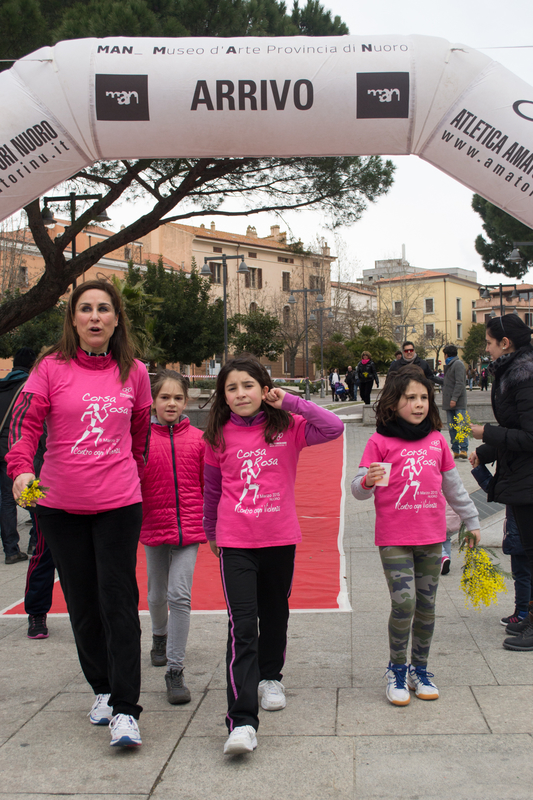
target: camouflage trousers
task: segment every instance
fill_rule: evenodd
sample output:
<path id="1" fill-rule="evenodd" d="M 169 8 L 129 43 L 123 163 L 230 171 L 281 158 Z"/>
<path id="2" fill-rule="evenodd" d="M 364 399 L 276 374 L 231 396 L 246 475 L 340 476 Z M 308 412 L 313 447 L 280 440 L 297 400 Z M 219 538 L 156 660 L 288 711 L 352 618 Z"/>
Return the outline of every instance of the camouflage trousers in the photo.
<path id="1" fill-rule="evenodd" d="M 423 546 L 379 546 L 380 555 L 391 598 L 391 611 L 388 628 L 390 652 L 390 661 L 394 664 L 407 664 L 407 650 L 410 632 L 412 627 L 411 656 L 411 664 L 426 667 L 435 623 L 435 602 L 441 565 L 442 543 Z"/>

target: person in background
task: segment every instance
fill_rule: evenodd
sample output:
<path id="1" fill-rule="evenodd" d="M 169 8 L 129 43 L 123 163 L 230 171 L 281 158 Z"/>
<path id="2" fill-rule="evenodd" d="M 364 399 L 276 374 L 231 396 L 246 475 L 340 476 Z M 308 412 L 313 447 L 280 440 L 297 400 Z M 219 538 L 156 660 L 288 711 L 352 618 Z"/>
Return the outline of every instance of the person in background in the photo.
<path id="1" fill-rule="evenodd" d="M 26 346 L 16 351 L 13 361 L 13 369 L 6 377 L 0 380 L 0 531 L 5 557 L 5 563 L 9 565 L 28 559 L 28 555 L 20 550 L 17 526 L 17 506 L 13 494 L 13 482 L 7 473 L 7 464 L 5 459 L 8 449 L 8 435 L 13 412 L 13 407 L 28 378 L 36 358 L 35 352 Z"/>
<path id="2" fill-rule="evenodd" d="M 467 405 L 466 382 L 466 371 L 464 363 L 458 357 L 457 346 L 448 343 L 443 349 L 445 357 L 444 380 L 442 395 L 442 408 L 446 411 L 452 450 L 455 458 L 468 459 L 468 437 L 461 442 L 457 441 L 457 431 L 451 426 L 456 423 L 456 418 L 459 413 L 465 418 Z"/>
<path id="3" fill-rule="evenodd" d="M 401 350 L 397 350 L 394 355 L 395 360 L 399 360 L 402 359 L 402 352 Z"/>
<path id="4" fill-rule="evenodd" d="M 474 383 L 475 373 L 475 372 L 472 366 L 469 366 L 466 372 L 466 378 L 468 382 L 468 385 L 469 391 L 472 391 Z"/>
<path id="5" fill-rule="evenodd" d="M 396 358 L 391 364 L 389 368 L 387 377 L 392 374 L 397 370 L 405 366 L 414 364 L 422 369 L 426 377 L 434 383 L 438 385 L 442 385 L 442 380 L 434 374 L 426 361 L 418 356 L 415 349 L 414 343 L 410 341 L 405 341 L 402 345 L 402 353 L 401 358 Z"/>
<path id="6" fill-rule="evenodd" d="M 531 342 L 531 330 L 516 314 L 508 314 L 501 317 L 491 318 L 486 326 L 486 350 L 492 359 L 489 369 L 493 377 L 491 396 L 492 406 L 497 424 L 470 425 L 474 439 L 484 442 L 469 456 L 473 467 L 476 455 L 482 465 L 496 461 L 496 471 L 488 486 L 487 497 L 489 502 L 494 501 L 511 506 L 520 535 L 522 546 L 527 555 L 533 584 L 533 348 Z M 506 631 L 512 635 L 503 641 L 505 649 L 523 651 L 533 651 L 533 602 L 530 602 L 528 614 L 522 622 L 508 624 Z"/>
<path id="7" fill-rule="evenodd" d="M 357 366 L 357 374 L 359 381 L 359 390 L 361 398 L 367 406 L 370 404 L 371 394 L 373 383 L 379 388 L 379 378 L 376 367 L 369 352 L 364 351 L 361 356 L 361 360 Z"/>
<path id="8" fill-rule="evenodd" d="M 357 386 L 358 382 L 357 375 L 356 371 L 353 370 L 352 366 L 348 366 L 347 371 L 345 377 L 345 382 L 348 388 L 349 398 L 351 400 L 357 400 Z"/>
<path id="9" fill-rule="evenodd" d="M 329 375 L 329 379 L 333 402 L 340 401 L 336 394 L 335 388 L 335 384 L 340 381 L 339 375 L 338 368 L 332 368 Z"/>
<path id="10" fill-rule="evenodd" d="M 111 746 L 134 747 L 142 744 L 137 721 L 142 709 L 138 703 L 140 691 L 140 627 L 138 611 L 139 594 L 136 577 L 136 558 L 142 515 L 140 482 L 148 451 L 152 397 L 146 366 L 136 359 L 120 294 L 111 282 L 102 279 L 82 282 L 70 294 L 61 339 L 38 360 L 14 408 L 6 459 L 16 500 L 35 477 L 33 462 L 45 421 L 48 431 L 41 481 L 48 490 L 36 507 L 36 517 L 60 577 L 83 673 L 96 696 L 88 716 L 92 724 L 110 726 Z"/>
<path id="11" fill-rule="evenodd" d="M 505 506 L 504 533 L 502 544 L 502 552 L 510 556 L 511 568 L 515 592 L 515 607 L 513 613 L 500 619 L 500 623 L 505 626 L 519 623 L 528 617 L 529 605 L 533 599 L 531 575 L 527 556 L 521 544 L 520 535 L 511 506 Z M 470 459 L 474 467 L 471 472 L 473 476 L 484 491 L 487 491 L 493 476 L 486 466 L 480 463 L 478 456 L 474 453 Z"/>
<path id="12" fill-rule="evenodd" d="M 483 367 L 481 371 L 480 380 L 480 385 L 481 391 L 486 390 L 484 391 L 488 391 L 488 387 L 489 373 L 487 368 Z"/>

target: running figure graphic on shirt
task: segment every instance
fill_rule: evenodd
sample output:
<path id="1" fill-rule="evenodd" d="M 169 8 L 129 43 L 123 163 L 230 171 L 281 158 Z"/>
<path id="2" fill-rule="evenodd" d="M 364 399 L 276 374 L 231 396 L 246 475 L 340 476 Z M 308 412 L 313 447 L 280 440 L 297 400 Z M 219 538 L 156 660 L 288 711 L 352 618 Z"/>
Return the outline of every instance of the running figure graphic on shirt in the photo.
<path id="1" fill-rule="evenodd" d="M 394 508 L 398 509 L 402 499 L 410 487 L 414 487 L 414 494 L 413 499 L 416 499 L 417 494 L 420 487 L 420 481 L 416 479 L 421 473 L 423 468 L 421 463 L 415 463 L 415 457 L 408 457 L 401 473 L 402 478 L 407 470 L 407 476 L 406 483 L 398 500 Z M 419 456 L 418 462 L 423 458 L 423 456 Z"/>
<path id="2" fill-rule="evenodd" d="M 243 491 L 239 500 L 235 507 L 236 512 L 241 506 L 242 502 L 250 490 L 254 490 L 253 503 L 255 505 L 260 485 L 254 482 L 258 477 L 261 471 L 260 467 L 256 464 L 256 470 L 254 471 L 252 459 L 245 459 L 243 463 L 240 474 L 240 479 L 245 481 Z"/>
<path id="3" fill-rule="evenodd" d="M 95 448 L 104 432 L 104 428 L 98 426 L 98 423 L 102 424 L 109 415 L 105 408 L 100 413 L 100 408 L 99 403 L 95 402 L 89 404 L 86 411 L 82 415 L 81 419 L 82 423 L 88 415 L 89 417 L 89 422 L 86 429 L 80 438 L 71 449 L 73 453 L 77 447 L 92 434 L 97 434 L 94 443 Z"/>

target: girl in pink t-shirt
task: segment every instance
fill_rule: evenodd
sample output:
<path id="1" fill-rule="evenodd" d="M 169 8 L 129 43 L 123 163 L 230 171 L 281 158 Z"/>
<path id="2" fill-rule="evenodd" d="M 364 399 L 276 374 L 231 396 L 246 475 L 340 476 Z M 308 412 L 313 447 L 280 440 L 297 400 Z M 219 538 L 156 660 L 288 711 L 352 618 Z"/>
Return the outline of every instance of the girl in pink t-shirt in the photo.
<path id="1" fill-rule="evenodd" d="M 378 546 L 391 598 L 389 629 L 390 660 L 387 671 L 387 698 L 394 705 L 407 705 L 410 701 L 409 688 L 422 700 L 437 700 L 439 693 L 426 668 L 435 622 L 435 603 L 441 563 L 442 543 L 446 537 L 445 498 L 479 541 L 479 522 L 476 509 L 461 481 L 445 439 L 441 433 L 440 415 L 434 400 L 434 388 L 419 367 L 413 365 L 404 367 L 389 376 L 376 407 L 377 432 L 370 437 L 362 457 L 358 474 L 352 482 L 352 494 L 361 501 L 374 495 L 376 511 L 375 541 Z M 407 666 L 407 649 L 412 626 L 411 663 Z M 390 478 L 384 478 L 390 464 Z"/>
<path id="2" fill-rule="evenodd" d="M 291 591 L 296 544 L 302 539 L 295 508 L 294 487 L 299 453 L 304 447 L 337 438 L 343 433 L 344 425 L 335 414 L 274 387 L 267 371 L 255 358 L 242 356 L 229 361 L 219 373 L 215 395 L 207 427 L 204 482 L 204 528 L 213 553 L 220 558 L 220 569 L 229 618 L 227 657 L 227 689 L 228 709 L 226 724 L 230 733 L 224 748 L 224 754 L 250 753 L 257 745 L 259 694 L 263 710 L 271 711 L 283 709 L 286 703 L 281 671 L 284 665 L 289 613 L 288 599 Z"/>

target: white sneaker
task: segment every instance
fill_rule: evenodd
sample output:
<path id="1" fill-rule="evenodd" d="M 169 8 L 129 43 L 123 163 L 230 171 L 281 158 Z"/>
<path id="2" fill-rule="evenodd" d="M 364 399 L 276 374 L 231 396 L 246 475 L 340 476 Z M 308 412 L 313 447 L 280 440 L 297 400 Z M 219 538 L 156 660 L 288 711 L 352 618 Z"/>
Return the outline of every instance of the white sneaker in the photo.
<path id="1" fill-rule="evenodd" d="M 407 683 L 409 688 L 414 691 L 417 697 L 424 700 L 434 700 L 439 698 L 439 691 L 435 684 L 429 679 L 435 676 L 427 672 L 427 668 L 422 666 L 415 667 L 410 664 L 407 674 Z"/>
<path id="2" fill-rule="evenodd" d="M 387 682 L 386 694 L 387 698 L 393 705 L 404 706 L 410 704 L 410 695 L 407 683 L 407 665 L 396 665 L 389 662 L 386 674 Z"/>
<path id="3" fill-rule="evenodd" d="M 261 680 L 258 686 L 258 693 L 261 700 L 261 706 L 264 710 L 271 711 L 282 710 L 286 705 L 286 698 L 283 684 L 276 680 Z"/>
<path id="4" fill-rule="evenodd" d="M 109 726 L 111 730 L 111 746 L 132 747 L 140 746 L 142 743 L 140 733 L 137 722 L 131 715 L 121 714 L 117 714 L 112 719 Z"/>
<path id="5" fill-rule="evenodd" d="M 110 694 L 97 694 L 92 707 L 88 715 L 92 724 L 97 725 L 109 725 L 113 716 L 113 709 L 108 704 Z"/>
<path id="6" fill-rule="evenodd" d="M 231 733 L 225 743 L 223 753 L 232 755 L 253 752 L 257 746 L 256 730 L 250 725 L 236 727 Z"/>

